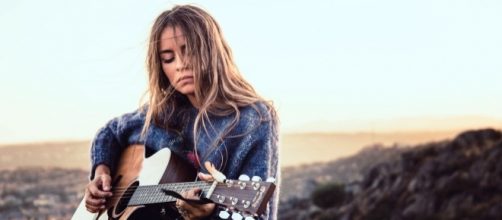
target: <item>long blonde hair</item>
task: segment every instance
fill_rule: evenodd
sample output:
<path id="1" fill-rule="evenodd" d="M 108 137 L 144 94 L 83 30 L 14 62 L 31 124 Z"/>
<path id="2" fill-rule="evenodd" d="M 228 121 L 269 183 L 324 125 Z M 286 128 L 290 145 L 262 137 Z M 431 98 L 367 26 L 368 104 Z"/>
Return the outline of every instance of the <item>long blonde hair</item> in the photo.
<path id="1" fill-rule="evenodd" d="M 183 105 L 187 104 L 187 99 L 173 88 L 162 69 L 159 48 L 161 34 L 164 29 L 178 27 L 184 33 L 186 40 L 186 55 L 187 63 L 194 73 L 195 97 L 199 109 L 193 129 L 194 137 L 194 147 L 197 147 L 197 134 L 202 127 L 206 133 L 211 126 L 209 115 L 224 116 L 235 114 L 231 124 L 221 136 L 216 138 L 211 151 L 216 147 L 237 123 L 240 117 L 239 107 L 252 106 L 258 110 L 255 104 L 259 102 L 265 104 L 272 120 L 276 120 L 276 113 L 271 103 L 266 101 L 257 94 L 253 88 L 241 75 L 234 61 L 231 50 L 224 38 L 217 22 L 205 11 L 197 7 L 189 5 L 174 6 L 171 10 L 165 11 L 158 16 L 151 30 L 146 61 L 149 80 L 149 103 L 146 114 L 146 118 L 142 133 L 144 137 L 151 123 L 162 126 L 167 129 L 171 129 L 170 122 L 177 120 L 176 115 Z M 196 154 L 198 150 L 194 149 Z"/>

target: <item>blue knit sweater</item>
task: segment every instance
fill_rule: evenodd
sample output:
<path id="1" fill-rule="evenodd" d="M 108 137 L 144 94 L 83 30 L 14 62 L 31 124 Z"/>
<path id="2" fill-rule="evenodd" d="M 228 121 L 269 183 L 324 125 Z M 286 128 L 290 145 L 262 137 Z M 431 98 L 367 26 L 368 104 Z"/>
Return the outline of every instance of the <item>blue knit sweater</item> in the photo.
<path id="1" fill-rule="evenodd" d="M 251 176 L 259 176 L 264 180 L 270 177 L 276 178 L 276 190 L 269 204 L 265 219 L 276 219 L 279 187 L 278 141 L 276 123 L 263 103 L 258 103 L 254 106 L 240 107 L 240 117 L 237 123 L 225 137 L 222 141 L 215 140 L 231 123 L 235 115 L 225 116 L 210 116 L 211 126 L 207 126 L 207 132 L 197 132 L 197 151 L 201 162 L 210 161 L 229 179 L 237 179 L 242 173 Z M 194 148 L 194 142 L 193 126 L 198 109 L 189 106 L 183 112 L 186 122 L 179 130 L 167 130 L 154 124 L 150 126 L 145 137 L 141 139 L 141 133 L 146 117 L 145 112 L 139 109 L 133 112 L 125 114 L 110 121 L 102 128 L 98 132 L 92 144 L 91 155 L 92 164 L 91 179 L 97 166 L 101 164 L 107 165 L 111 170 L 113 175 L 121 152 L 124 147 L 135 144 L 141 144 L 145 145 L 147 157 L 166 147 L 179 156 L 183 157 L 188 161 L 193 161 L 190 155 Z M 215 151 L 209 154 L 212 143 L 217 142 Z M 194 165 L 201 172 L 208 173 L 203 166 Z"/>

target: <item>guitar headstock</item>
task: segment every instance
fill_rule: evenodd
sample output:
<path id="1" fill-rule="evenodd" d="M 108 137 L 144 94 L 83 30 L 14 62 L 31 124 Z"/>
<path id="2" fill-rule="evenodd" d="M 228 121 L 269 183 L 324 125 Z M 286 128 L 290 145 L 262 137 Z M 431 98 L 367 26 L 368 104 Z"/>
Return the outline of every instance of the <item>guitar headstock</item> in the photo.
<path id="1" fill-rule="evenodd" d="M 214 190 L 210 195 L 209 199 L 216 203 L 226 207 L 230 210 L 234 211 L 235 210 L 245 214 L 254 215 L 262 215 L 266 209 L 266 206 L 275 189 L 275 185 L 271 180 L 264 182 L 258 177 L 254 177 L 250 181 L 248 176 L 247 178 L 239 178 L 239 180 L 227 180 L 223 183 L 218 183 Z"/>

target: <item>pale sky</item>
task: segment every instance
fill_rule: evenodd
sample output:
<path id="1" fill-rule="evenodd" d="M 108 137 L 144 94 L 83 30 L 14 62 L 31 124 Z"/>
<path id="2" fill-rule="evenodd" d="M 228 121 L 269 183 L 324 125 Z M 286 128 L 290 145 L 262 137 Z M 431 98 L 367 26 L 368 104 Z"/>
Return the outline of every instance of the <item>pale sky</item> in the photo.
<path id="1" fill-rule="evenodd" d="M 111 118 L 138 108 L 140 98 L 146 89 L 146 75 L 144 65 L 147 38 L 150 27 L 156 16 L 174 4 L 193 3 L 209 11 L 220 24 L 243 74 L 255 87 L 261 95 L 274 101 L 281 118 L 281 130 L 285 132 L 302 131 L 314 124 L 321 128 L 343 131 L 348 124 L 357 124 L 348 130 L 366 130 L 382 121 L 403 118 L 480 116 L 488 120 L 502 118 L 502 27 L 502 0 L 424 0 L 408 1 L 396 0 L 364 1 L 359 0 L 341 1 L 173 1 L 91 0 L 81 1 L 51 0 L 41 1 L 13 0 L 0 2 L 0 97 L 2 104 L 0 119 L 0 142 L 21 142 L 47 140 L 91 139 L 97 130 Z"/>

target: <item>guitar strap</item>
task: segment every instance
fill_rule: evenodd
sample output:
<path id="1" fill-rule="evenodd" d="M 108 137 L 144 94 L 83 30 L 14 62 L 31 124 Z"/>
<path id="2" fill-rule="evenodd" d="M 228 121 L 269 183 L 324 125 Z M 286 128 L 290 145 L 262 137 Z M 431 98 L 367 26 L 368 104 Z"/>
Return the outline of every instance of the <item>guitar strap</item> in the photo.
<path id="1" fill-rule="evenodd" d="M 185 198 L 178 193 L 177 192 L 165 189 L 162 189 L 162 193 L 163 191 L 166 195 L 171 196 L 184 201 L 188 203 L 190 203 L 200 205 L 211 203 L 212 203 L 212 201 L 206 198 L 201 198 L 200 200 L 190 199 Z"/>

